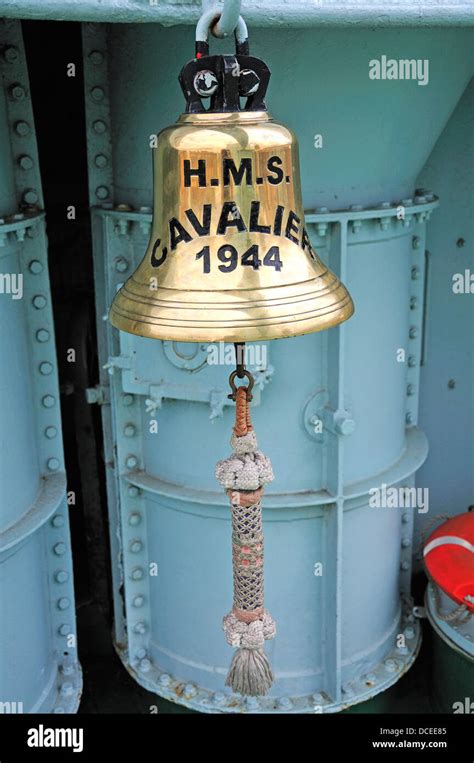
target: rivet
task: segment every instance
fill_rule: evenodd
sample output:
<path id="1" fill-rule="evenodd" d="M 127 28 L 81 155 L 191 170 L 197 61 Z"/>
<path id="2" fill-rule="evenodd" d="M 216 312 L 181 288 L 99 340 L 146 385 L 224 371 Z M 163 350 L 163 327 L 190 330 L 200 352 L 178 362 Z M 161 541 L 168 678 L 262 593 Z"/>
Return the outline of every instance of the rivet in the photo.
<path id="1" fill-rule="evenodd" d="M 144 575 L 144 572 L 142 568 L 138 567 L 136 567 L 131 571 L 130 576 L 131 579 L 137 581 L 143 579 Z"/>
<path id="2" fill-rule="evenodd" d="M 131 470 L 135 468 L 138 464 L 138 460 L 135 456 L 131 455 L 126 458 L 125 462 L 126 468 Z"/>
<path id="3" fill-rule="evenodd" d="M 104 56 L 102 52 L 97 50 L 93 50 L 89 55 L 89 60 L 95 65 L 101 65 L 104 59 Z"/>
<path id="4" fill-rule="evenodd" d="M 293 705 L 292 701 L 287 697 L 281 697 L 278 703 L 279 707 L 284 710 L 288 710 L 292 709 Z"/>
<path id="5" fill-rule="evenodd" d="M 47 302 L 46 298 L 42 295 L 37 295 L 33 297 L 32 303 L 36 310 L 37 309 L 42 309 L 46 306 Z"/>
<path id="6" fill-rule="evenodd" d="M 409 512 L 404 512 L 402 515 L 402 521 L 405 525 L 406 524 L 410 521 L 410 516 Z"/>
<path id="7" fill-rule="evenodd" d="M 335 428 L 336 432 L 342 435 L 347 436 L 351 434 L 355 431 L 356 426 L 355 421 L 348 417 L 342 417 L 335 422 Z"/>
<path id="8" fill-rule="evenodd" d="M 147 658 L 145 658 L 140 661 L 139 667 L 142 672 L 147 672 L 152 669 L 152 664 L 150 660 Z"/>
<path id="9" fill-rule="evenodd" d="M 60 665 L 60 672 L 64 675 L 73 675 L 75 671 L 74 664 L 64 663 Z"/>
<path id="10" fill-rule="evenodd" d="M 27 227 L 26 232 L 26 236 L 27 234 L 28 238 L 33 239 L 37 237 L 38 235 L 38 225 L 34 224 Z"/>
<path id="11" fill-rule="evenodd" d="M 102 120 L 95 120 L 93 124 L 93 130 L 98 134 L 102 134 L 106 132 L 107 130 L 107 124 Z"/>
<path id="12" fill-rule="evenodd" d="M 408 358 L 408 366 L 411 368 L 416 366 L 416 357 L 412 355 L 411 354 Z"/>
<path id="13" fill-rule="evenodd" d="M 43 264 L 38 260 L 32 260 L 29 264 L 28 268 L 31 273 L 36 275 L 41 273 L 43 270 Z"/>
<path id="14" fill-rule="evenodd" d="M 43 407 L 50 408 L 52 408 L 55 404 L 56 400 L 55 399 L 52 395 L 45 395 L 42 399 L 42 403 Z"/>
<path id="15" fill-rule="evenodd" d="M 416 389 L 414 384 L 408 384 L 406 390 L 407 397 L 408 396 L 413 396 L 415 393 L 415 389 Z"/>
<path id="16" fill-rule="evenodd" d="M 24 99 L 26 95 L 26 91 L 25 90 L 22 86 L 18 84 L 15 84 L 10 87 L 9 92 L 12 99 L 16 100 L 20 100 Z"/>
<path id="17" fill-rule="evenodd" d="M 465 240 L 461 237 L 460 239 L 459 237 L 456 243 L 456 246 L 459 248 L 463 248 L 465 245 Z"/>
<path id="18" fill-rule="evenodd" d="M 411 328 L 410 326 L 409 335 L 410 339 L 413 339 L 417 337 L 418 335 L 418 330 L 416 326 L 412 326 Z"/>
<path id="19" fill-rule="evenodd" d="M 135 436 L 136 432 L 136 428 L 133 424 L 129 423 L 130 424 L 126 424 L 123 431 L 124 431 L 124 435 L 127 437 L 131 437 Z"/>
<path id="20" fill-rule="evenodd" d="M 195 686 L 191 683 L 189 683 L 185 685 L 184 690 L 184 694 L 188 697 L 193 697 L 197 694 L 197 690 Z"/>
<path id="21" fill-rule="evenodd" d="M 414 420 L 413 416 L 409 411 L 407 414 L 406 412 L 405 420 L 407 425 L 411 425 L 412 424 Z"/>
<path id="22" fill-rule="evenodd" d="M 58 459 L 53 457 L 53 458 L 48 459 L 47 464 L 47 468 L 51 471 L 57 471 L 60 465 L 60 463 Z"/>
<path id="23" fill-rule="evenodd" d="M 404 633 L 405 638 L 408 640 L 412 640 L 415 636 L 415 629 L 409 626 L 410 627 L 405 628 Z"/>
<path id="24" fill-rule="evenodd" d="M 405 561 L 403 561 L 400 566 L 403 571 L 405 571 L 409 570 L 410 567 L 409 562 Z"/>
<path id="25" fill-rule="evenodd" d="M 137 512 L 132 512 L 129 516 L 128 521 L 131 526 L 135 526 L 139 524 L 141 521 L 141 515 Z"/>
<path id="26" fill-rule="evenodd" d="M 30 205 L 34 205 L 38 203 L 39 197 L 37 192 L 33 189 L 28 189 L 23 195 L 23 200 L 26 204 Z"/>
<path id="27" fill-rule="evenodd" d="M 135 624 L 134 629 L 133 629 L 135 633 L 142 635 L 145 633 L 147 629 L 146 624 L 144 621 L 139 621 L 139 622 Z"/>
<path id="28" fill-rule="evenodd" d="M 146 649 L 143 647 L 141 647 L 136 650 L 135 655 L 136 659 L 140 660 L 146 657 L 147 653 Z"/>
<path id="29" fill-rule="evenodd" d="M 55 579 L 57 583 L 66 583 L 69 578 L 69 577 L 68 573 L 64 570 L 59 570 L 55 575 Z"/>
<path id="30" fill-rule="evenodd" d="M 420 270 L 417 266 L 413 266 L 411 270 L 411 276 L 412 280 L 416 280 L 419 278 L 420 274 Z"/>
<path id="31" fill-rule="evenodd" d="M 407 548 L 410 547 L 411 543 L 410 539 L 408 537 L 404 537 L 401 544 L 403 548 Z"/>
<path id="32" fill-rule="evenodd" d="M 377 677 L 375 673 L 368 673 L 368 675 L 367 673 L 364 680 L 368 683 L 373 684 L 375 684 L 377 681 Z"/>
<path id="33" fill-rule="evenodd" d="M 450 379 L 448 382 L 448 388 L 450 389 L 454 389 L 456 386 L 456 382 L 454 379 Z"/>
<path id="34" fill-rule="evenodd" d="M 259 704 L 257 698 L 253 696 L 248 696 L 245 701 L 246 707 L 250 710 L 254 710 L 258 708 Z"/>
<path id="35" fill-rule="evenodd" d="M 140 491 L 139 490 L 135 485 L 129 485 L 127 490 L 128 494 L 129 497 L 134 498 L 138 496 Z"/>
<path id="36" fill-rule="evenodd" d="M 224 704 L 225 700 L 225 695 L 221 692 L 217 692 L 213 695 L 212 700 L 213 704 L 220 706 Z"/>
<path id="37" fill-rule="evenodd" d="M 21 168 L 26 171 L 26 170 L 30 170 L 33 168 L 34 164 L 33 160 L 30 156 L 26 155 L 22 155 L 18 160 L 18 163 Z"/>
<path id="38" fill-rule="evenodd" d="M 131 394 L 123 394 L 121 400 L 123 405 L 129 407 L 127 406 L 131 406 L 134 402 L 134 396 Z"/>
<path id="39" fill-rule="evenodd" d="M 63 683 L 60 688 L 60 694 L 63 696 L 70 696 L 74 693 L 74 688 L 72 683 L 66 682 L 68 683 Z"/>
<path id="40" fill-rule="evenodd" d="M 21 137 L 26 137 L 30 132 L 30 127 L 28 123 L 24 121 L 19 121 L 14 124 L 14 129 L 17 135 Z"/>
<path id="41" fill-rule="evenodd" d="M 129 265 L 128 261 L 124 258 L 117 258 L 115 262 L 115 268 L 116 272 L 118 272 L 122 273 L 127 271 L 129 267 Z"/>
<path id="42" fill-rule="evenodd" d="M 385 668 L 388 672 L 392 673 L 396 671 L 397 667 L 395 660 L 389 658 L 389 659 L 385 660 L 384 664 Z"/>
<path id="43" fill-rule="evenodd" d="M 105 94 L 103 89 L 99 87 L 93 87 L 90 93 L 92 98 L 95 102 L 99 102 L 103 100 Z"/>
<path id="44" fill-rule="evenodd" d="M 98 199 L 103 200 L 104 200 L 109 197 L 109 189 L 105 186 L 98 186 L 95 191 L 95 194 Z"/>
<path id="45" fill-rule="evenodd" d="M 138 540 L 134 540 L 130 542 L 129 548 L 132 553 L 137 553 L 141 551 L 143 547 L 142 541 Z"/>
<path id="46" fill-rule="evenodd" d="M 418 305 L 418 301 L 417 297 L 414 297 L 414 296 L 410 298 L 410 309 L 413 310 L 417 309 Z"/>
<path id="47" fill-rule="evenodd" d="M 65 523 L 65 518 L 61 515 L 56 515 L 52 518 L 51 522 L 52 526 L 57 527 L 55 528 L 63 527 Z"/>
<path id="48" fill-rule="evenodd" d="M 50 337 L 50 333 L 45 329 L 39 329 L 36 333 L 35 337 L 37 341 L 43 343 L 48 341 Z"/>
<path id="49" fill-rule="evenodd" d="M 97 154 L 94 158 L 94 162 L 96 167 L 100 169 L 107 167 L 108 161 L 107 157 L 103 154 Z"/>
<path id="50" fill-rule="evenodd" d="M 145 601 L 144 597 L 142 595 L 138 595 L 133 598 L 132 602 L 132 606 L 139 608 L 143 606 Z"/>
<path id="51" fill-rule="evenodd" d="M 57 605 L 60 610 L 65 610 L 69 608 L 70 604 L 70 600 L 66 597 L 62 597 L 57 601 Z"/>
<path id="52" fill-rule="evenodd" d="M 159 683 L 164 686 L 169 686 L 172 680 L 170 675 L 165 673 L 161 674 L 161 675 L 159 679 Z"/>
<path id="53" fill-rule="evenodd" d="M 70 635 L 71 631 L 71 626 L 68 624 L 62 624 L 58 629 L 58 633 L 63 636 L 67 636 Z"/>
<path id="54" fill-rule="evenodd" d="M 67 547 L 65 543 L 61 542 L 60 542 L 56 544 L 55 544 L 53 548 L 54 553 L 59 556 L 61 556 L 65 554 L 67 550 Z"/>
<path id="55" fill-rule="evenodd" d="M 17 61 L 19 57 L 19 52 L 17 48 L 13 46 L 8 46 L 3 52 L 3 56 L 4 60 L 8 63 L 13 63 Z"/>
<path id="56" fill-rule="evenodd" d="M 50 363 L 45 361 L 45 362 L 40 363 L 39 368 L 39 372 L 43 375 L 48 375 L 52 373 L 53 369 L 53 365 Z"/>
<path id="57" fill-rule="evenodd" d="M 44 430 L 44 434 L 47 439 L 54 439 L 57 435 L 57 428 L 53 426 L 49 426 Z"/>

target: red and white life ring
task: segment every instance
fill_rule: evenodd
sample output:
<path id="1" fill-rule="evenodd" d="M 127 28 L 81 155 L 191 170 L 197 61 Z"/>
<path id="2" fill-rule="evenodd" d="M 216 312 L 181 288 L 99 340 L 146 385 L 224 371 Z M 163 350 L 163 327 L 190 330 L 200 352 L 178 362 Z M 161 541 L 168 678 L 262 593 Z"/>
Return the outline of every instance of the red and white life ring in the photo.
<path id="1" fill-rule="evenodd" d="M 471 511 L 454 517 L 445 522 L 433 531 L 429 537 L 424 547 L 424 560 L 429 576 L 452 600 L 459 604 L 464 604 L 470 611 L 474 613 L 474 512 Z"/>

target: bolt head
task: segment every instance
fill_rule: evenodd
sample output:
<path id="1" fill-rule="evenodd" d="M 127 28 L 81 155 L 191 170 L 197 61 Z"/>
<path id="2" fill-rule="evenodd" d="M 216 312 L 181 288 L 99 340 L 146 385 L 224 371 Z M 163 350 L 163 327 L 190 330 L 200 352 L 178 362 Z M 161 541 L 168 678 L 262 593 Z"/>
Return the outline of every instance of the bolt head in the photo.
<path id="1" fill-rule="evenodd" d="M 56 400 L 55 399 L 52 395 L 45 395 L 42 399 L 42 403 L 43 407 L 50 408 L 52 408 L 55 404 Z"/>
<path id="2" fill-rule="evenodd" d="M 74 688 L 72 683 L 67 682 L 62 684 L 60 690 L 60 694 L 63 696 L 70 696 L 74 693 Z"/>
<path id="3" fill-rule="evenodd" d="M 131 455 L 126 458 L 125 464 L 127 468 L 131 470 L 137 467 L 138 464 L 138 460 L 135 456 Z"/>
<path id="4" fill-rule="evenodd" d="M 15 123 L 14 129 L 17 135 L 21 137 L 26 137 L 30 132 L 30 127 L 28 123 L 24 121 L 19 121 Z"/>
<path id="5" fill-rule="evenodd" d="M 51 374 L 53 370 L 53 366 L 51 363 L 47 362 L 42 362 L 39 367 L 39 372 L 43 375 L 49 375 Z"/>
<path id="6" fill-rule="evenodd" d="M 57 428 L 53 426 L 50 426 L 45 429 L 44 433 L 46 438 L 49 439 L 54 439 L 57 435 Z"/>
<path id="7" fill-rule="evenodd" d="M 225 695 L 221 692 L 216 692 L 213 696 L 212 700 L 214 704 L 219 706 L 224 704 L 225 700 Z"/>
<path id="8" fill-rule="evenodd" d="M 69 608 L 70 604 L 70 600 L 66 597 L 62 597 L 57 601 L 57 605 L 58 609 L 63 610 L 65 610 Z"/>
<path id="9" fill-rule="evenodd" d="M 100 87 L 95 87 L 90 91 L 91 97 L 95 102 L 101 102 L 104 98 L 105 94 L 104 90 Z"/>
<path id="10" fill-rule="evenodd" d="M 165 673 L 164 673 L 160 676 L 159 681 L 159 683 L 164 686 L 169 686 L 172 680 L 170 675 Z"/>
<path id="11" fill-rule="evenodd" d="M 141 621 L 134 626 L 134 632 L 140 635 L 141 635 L 145 634 L 147 629 L 146 626 L 145 622 Z"/>
<path id="12" fill-rule="evenodd" d="M 133 598 L 132 602 L 132 606 L 138 608 L 142 607 L 145 601 L 144 597 L 142 595 L 138 595 Z"/>
<path id="13" fill-rule="evenodd" d="M 38 260 L 32 260 L 29 264 L 28 268 L 31 273 L 36 275 L 41 273 L 43 270 L 43 264 Z"/>
<path id="14" fill-rule="evenodd" d="M 136 432 L 136 427 L 132 424 L 127 424 L 124 428 L 124 435 L 127 437 L 131 437 L 135 436 Z"/>
<path id="15" fill-rule="evenodd" d="M 16 84 L 11 86 L 10 91 L 9 91 L 12 98 L 12 99 L 17 100 L 22 100 L 24 99 L 26 95 L 26 91 L 25 90 L 21 85 Z"/>
<path id="16" fill-rule="evenodd" d="M 129 547 L 131 552 L 134 553 L 138 553 L 142 550 L 143 546 L 142 542 L 138 540 L 135 540 L 131 542 Z"/>
<path id="17" fill-rule="evenodd" d="M 137 512 L 132 512 L 129 516 L 128 521 L 131 526 L 135 526 L 141 523 L 141 515 Z"/>
<path id="18" fill-rule="evenodd" d="M 134 396 L 131 394 L 126 394 L 122 395 L 122 404 L 127 407 L 132 405 L 134 401 Z M 128 268 L 128 264 L 127 262 L 127 266 Z"/>
<path id="19" fill-rule="evenodd" d="M 102 52 L 97 50 L 93 50 L 89 55 L 89 60 L 95 65 L 101 65 L 104 59 L 104 56 Z"/>
<path id="20" fill-rule="evenodd" d="M 58 633 L 63 636 L 67 636 L 70 635 L 71 631 L 71 625 L 69 624 L 62 624 L 58 629 Z"/>
<path id="21" fill-rule="evenodd" d="M 19 165 L 23 170 L 27 171 L 32 169 L 34 165 L 33 159 L 29 156 L 28 155 L 24 155 L 20 157 L 18 161 Z"/>
<path id="22" fill-rule="evenodd" d="M 184 690 L 184 694 L 188 697 L 192 697 L 196 695 L 197 691 L 196 687 L 191 683 L 189 683 L 185 685 Z"/>
<path id="23" fill-rule="evenodd" d="M 142 568 L 138 567 L 136 567 L 131 571 L 130 576 L 131 579 L 137 581 L 143 579 L 144 575 Z"/>
<path id="24" fill-rule="evenodd" d="M 106 167 L 108 163 L 108 161 L 107 157 L 103 154 L 97 154 L 94 159 L 95 166 L 100 169 L 102 169 Z"/>
<path id="25" fill-rule="evenodd" d="M 128 496 L 132 498 L 136 498 L 139 494 L 139 488 L 134 485 L 129 485 L 128 488 Z"/>
<path id="26" fill-rule="evenodd" d="M 43 329 L 39 329 L 36 333 L 36 337 L 37 341 L 42 343 L 47 342 L 50 338 L 50 334 L 47 330 Z"/>
<path id="27" fill-rule="evenodd" d="M 39 199 L 38 193 L 33 189 L 28 189 L 23 195 L 23 201 L 28 205 L 32 205 L 32 206 L 38 203 Z"/>
<path id="28" fill-rule="evenodd" d="M 65 522 L 64 516 L 60 515 L 54 515 L 51 521 L 52 526 L 56 527 L 54 528 L 59 528 L 64 526 Z"/>
<path id="29" fill-rule="evenodd" d="M 8 63 L 13 63 L 17 61 L 19 57 L 19 52 L 17 48 L 13 46 L 9 46 L 4 50 L 3 55 L 4 60 Z"/>
<path id="30" fill-rule="evenodd" d="M 93 124 L 93 129 L 96 134 L 102 134 L 106 132 L 107 130 L 107 124 L 102 120 L 95 120 Z"/>
<path id="31" fill-rule="evenodd" d="M 69 578 L 69 577 L 68 573 L 64 570 L 59 570 L 55 575 L 55 581 L 58 583 L 62 584 L 66 582 Z"/>
<path id="32" fill-rule="evenodd" d="M 46 298 L 42 295 L 37 295 L 33 297 L 32 303 L 35 309 L 42 309 L 46 306 L 47 302 Z"/>
<path id="33" fill-rule="evenodd" d="M 60 463 L 58 459 L 56 458 L 49 458 L 47 462 L 47 468 L 51 471 L 56 471 L 59 469 Z"/>
<path id="34" fill-rule="evenodd" d="M 115 262 L 115 268 L 116 272 L 122 273 L 127 271 L 129 267 L 129 264 L 127 260 L 123 258 L 118 258 Z M 125 395 L 122 397 L 133 397 L 130 395 Z"/>
<path id="35" fill-rule="evenodd" d="M 95 191 L 95 194 L 98 199 L 103 200 L 107 199 L 109 196 L 109 189 L 105 186 L 98 186 Z"/>
<path id="36" fill-rule="evenodd" d="M 139 667 L 142 672 L 146 672 L 150 671 L 152 667 L 152 663 L 151 662 L 148 658 L 145 658 L 140 660 Z"/>
<path id="37" fill-rule="evenodd" d="M 54 553 L 59 556 L 61 556 L 65 554 L 67 550 L 67 547 L 65 543 L 60 542 L 56 544 L 55 544 L 53 548 Z"/>
<path id="38" fill-rule="evenodd" d="M 404 635 L 407 640 L 411 640 L 415 638 L 415 630 L 414 628 L 409 626 L 410 627 L 405 628 L 404 633 Z"/>

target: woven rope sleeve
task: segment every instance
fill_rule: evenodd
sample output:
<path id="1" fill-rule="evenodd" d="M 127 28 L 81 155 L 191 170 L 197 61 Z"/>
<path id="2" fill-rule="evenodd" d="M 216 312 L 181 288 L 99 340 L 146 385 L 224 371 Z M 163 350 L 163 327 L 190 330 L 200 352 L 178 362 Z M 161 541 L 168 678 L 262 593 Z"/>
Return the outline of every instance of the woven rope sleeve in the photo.
<path id="1" fill-rule="evenodd" d="M 231 504 L 232 526 L 233 610 L 224 617 L 223 626 L 228 644 L 240 648 L 234 655 L 226 683 L 236 692 L 249 695 L 264 695 L 270 688 L 273 678 L 268 660 L 263 649 L 264 641 L 274 637 L 276 630 L 275 623 L 264 607 L 263 555 L 264 547 L 262 519 L 262 505 L 263 485 L 274 478 L 269 460 L 259 451 L 250 418 L 250 410 L 245 387 L 239 387 L 236 397 L 236 420 L 231 441 L 234 454 L 216 465 L 216 478 L 226 488 Z"/>

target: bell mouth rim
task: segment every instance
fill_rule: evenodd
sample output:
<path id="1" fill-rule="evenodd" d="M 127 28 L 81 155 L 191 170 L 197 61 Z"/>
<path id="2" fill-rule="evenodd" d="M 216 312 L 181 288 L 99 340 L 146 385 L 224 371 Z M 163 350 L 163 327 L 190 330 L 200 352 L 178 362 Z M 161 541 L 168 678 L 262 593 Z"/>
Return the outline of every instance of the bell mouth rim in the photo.
<path id="1" fill-rule="evenodd" d="M 182 113 L 178 119 L 178 124 L 221 124 L 225 123 L 227 125 L 235 123 L 255 123 L 272 121 L 271 115 L 266 111 L 236 111 L 216 112 Z"/>

